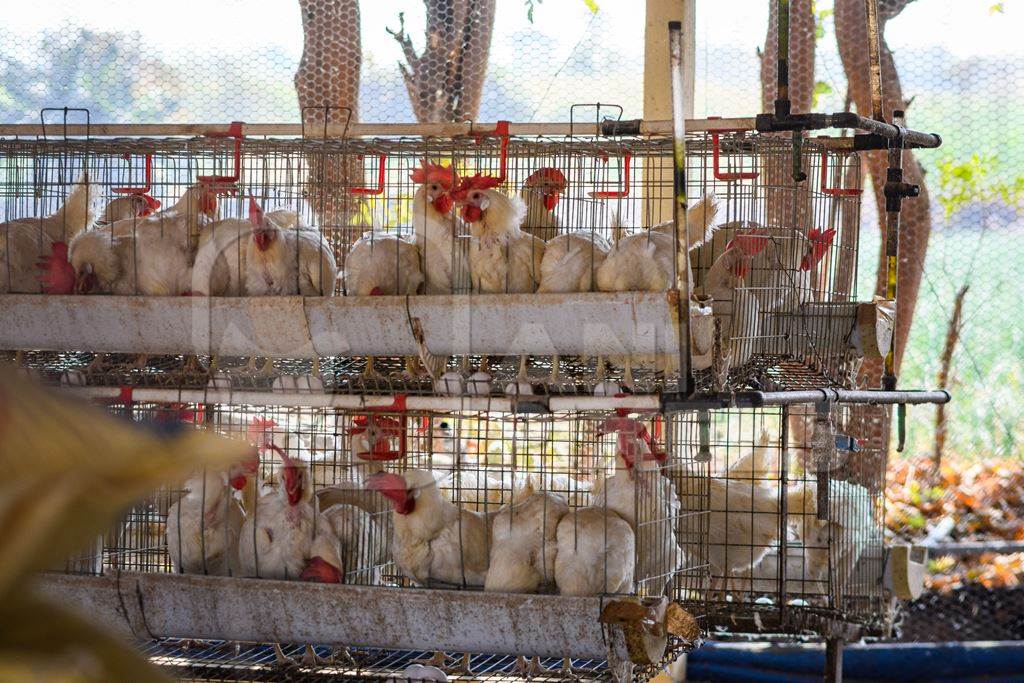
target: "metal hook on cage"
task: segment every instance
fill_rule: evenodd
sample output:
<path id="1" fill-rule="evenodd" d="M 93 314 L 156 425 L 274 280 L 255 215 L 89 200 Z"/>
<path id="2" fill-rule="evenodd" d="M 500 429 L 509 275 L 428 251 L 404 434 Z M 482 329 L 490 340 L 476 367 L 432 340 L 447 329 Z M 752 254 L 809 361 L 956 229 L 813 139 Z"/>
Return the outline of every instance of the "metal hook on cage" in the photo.
<path id="1" fill-rule="evenodd" d="M 497 121 L 494 129 L 490 131 L 473 131 L 474 125 L 472 121 L 469 122 L 470 130 L 468 135 L 474 139 L 477 144 L 481 144 L 483 139 L 489 137 L 496 137 L 500 139 L 499 158 L 499 174 L 497 176 L 501 183 L 505 182 L 507 175 L 507 170 L 508 150 L 510 139 L 510 122 L 506 120 Z"/>
<path id="2" fill-rule="evenodd" d="M 792 176 L 792 180 L 798 183 L 807 180 L 807 175 L 803 169 L 802 163 L 803 147 L 804 140 L 802 132 L 798 130 L 794 130 L 792 134 Z"/>
<path id="3" fill-rule="evenodd" d="M 161 202 L 153 197 L 149 193 L 152 186 L 152 154 L 147 153 L 144 158 L 144 185 L 141 187 L 123 187 L 111 188 L 111 192 L 117 194 L 127 194 L 140 197 L 146 202 L 146 207 L 137 216 L 141 218 L 151 214 L 161 207 Z M 126 153 L 122 156 L 126 161 L 130 159 L 130 155 Z"/>
<path id="4" fill-rule="evenodd" d="M 72 112 L 79 112 L 84 113 L 86 122 L 86 134 L 85 136 L 87 140 L 91 138 L 91 111 L 87 108 L 79 108 L 61 107 L 59 108 L 42 108 L 40 111 L 40 121 L 43 139 L 47 139 L 46 126 L 46 114 L 50 112 L 60 112 L 63 114 L 62 119 L 62 134 L 65 140 L 68 139 L 68 115 Z"/>
<path id="5" fill-rule="evenodd" d="M 378 155 L 378 169 L 376 186 L 372 187 L 354 187 L 346 188 L 349 194 L 365 196 L 370 195 L 378 195 L 383 194 L 385 188 L 386 168 L 387 155 L 382 153 Z M 365 155 L 358 155 L 358 160 L 362 161 Z"/>
<path id="6" fill-rule="evenodd" d="M 601 135 L 602 125 L 601 112 L 602 108 L 610 108 L 618 110 L 618 115 L 613 119 L 609 117 L 603 120 L 613 120 L 619 123 L 624 112 L 622 105 L 596 102 L 594 103 L 575 103 L 570 106 L 570 125 L 569 136 L 571 139 L 574 135 L 575 112 L 576 108 L 595 107 L 595 129 L 597 134 Z"/>
<path id="7" fill-rule="evenodd" d="M 695 457 L 695 461 L 703 463 L 712 461 L 712 454 L 710 448 L 710 432 L 711 424 L 710 411 L 706 410 L 697 410 L 698 434 L 698 451 Z"/>
<path id="8" fill-rule="evenodd" d="M 591 197 L 598 199 L 619 199 L 628 197 L 631 191 L 631 176 L 632 154 L 629 152 L 624 152 L 623 157 L 623 170 L 621 175 L 622 185 L 622 190 L 610 190 L 592 191 L 587 194 Z M 609 159 L 605 158 L 603 160 L 607 163 Z"/>
<path id="9" fill-rule="evenodd" d="M 821 190 L 823 194 L 830 196 L 857 196 L 862 194 L 863 190 L 858 188 L 828 187 L 828 150 L 822 150 L 821 155 L 821 170 L 820 174 L 821 182 Z"/>
<path id="10" fill-rule="evenodd" d="M 306 112 L 323 112 L 323 129 L 321 139 L 326 141 L 328 137 L 328 133 L 330 122 L 330 114 L 332 110 L 343 111 L 347 114 L 341 136 L 341 139 L 345 139 L 353 117 L 353 111 L 350 107 L 326 105 L 327 106 L 306 106 L 301 108 L 300 113 L 300 131 L 303 138 L 307 137 L 306 132 Z"/>
<path id="11" fill-rule="evenodd" d="M 731 128 L 733 129 L 717 129 L 710 131 L 712 142 L 712 147 L 713 177 L 717 180 L 728 182 L 740 180 L 752 180 L 759 177 L 759 172 L 755 171 L 745 172 L 722 172 L 720 169 L 720 133 L 745 133 L 746 129 Z M 722 117 L 715 116 L 707 118 L 710 120 L 719 119 Z"/>
<path id="12" fill-rule="evenodd" d="M 229 185 L 228 191 L 236 191 L 238 182 L 241 176 L 241 147 L 244 137 L 243 130 L 244 122 L 234 121 L 229 124 L 226 131 L 212 130 L 205 133 L 205 137 L 218 138 L 234 138 L 233 158 L 234 162 L 234 172 L 229 175 L 218 175 L 198 176 L 197 180 L 202 183 L 207 183 L 215 185 Z"/>

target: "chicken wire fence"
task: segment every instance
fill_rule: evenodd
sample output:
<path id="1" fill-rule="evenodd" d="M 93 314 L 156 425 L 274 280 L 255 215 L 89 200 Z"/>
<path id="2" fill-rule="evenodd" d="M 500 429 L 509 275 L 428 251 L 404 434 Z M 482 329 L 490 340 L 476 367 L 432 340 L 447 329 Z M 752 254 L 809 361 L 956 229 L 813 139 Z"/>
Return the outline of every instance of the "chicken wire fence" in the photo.
<path id="1" fill-rule="evenodd" d="M 39 292 L 36 259 L 67 240 L 76 293 L 167 295 L 343 295 L 666 290 L 674 285 L 683 239 L 700 241 L 707 226 L 715 227 L 714 237 L 692 252 L 691 263 L 700 303 L 691 306 L 694 366 L 705 389 L 746 386 L 750 380 L 771 389 L 853 385 L 865 344 L 853 332 L 861 312 L 856 293 L 860 180 L 855 154 L 836 150 L 825 141 L 803 143 L 799 157 L 810 181 L 801 187 L 786 181 L 794 149 L 780 139 L 741 132 L 693 133 L 688 142 L 687 167 L 692 204 L 685 238 L 671 227 L 671 143 L 663 137 L 521 137 L 494 130 L 462 137 L 331 140 L 285 139 L 113 139 L 7 140 L 2 145 L 4 234 L 11 246 L 3 263 L 8 292 Z M 535 382 L 556 393 L 586 389 L 606 373 L 605 361 L 637 391 L 673 384 L 673 363 L 632 362 L 631 358 L 556 360 L 533 358 L 523 364 L 495 362 L 499 380 L 510 380 L 530 367 Z M 313 369 L 333 391 L 432 391 L 431 379 L 401 361 L 377 360 L 373 366 L 338 359 L 318 361 Z M 181 386 L 203 384 L 203 373 L 230 369 L 231 359 L 200 364 L 173 359 L 130 365 L 130 373 L 90 356 L 71 383 L 174 385 L 175 364 Z M 521 236 L 492 252 L 485 229 L 462 219 L 476 202 L 494 202 L 491 212 L 526 210 Z M 80 204 L 84 186 L 101 209 L 92 230 L 69 224 L 71 207 Z M 523 201 L 463 189 L 480 173 L 500 180 Z M 259 389 L 275 377 L 268 360 L 265 372 L 218 377 L 225 385 Z M 66 369 L 67 353 L 46 368 L 44 355 L 35 355 L 37 369 Z M 716 333 L 711 313 L 724 322 Z M 427 158 L 447 163 L 425 168 Z"/>
<path id="2" fill-rule="evenodd" d="M 837 406 L 817 412 L 803 407 L 681 412 L 664 416 L 620 411 L 560 413 L 542 417 L 480 412 L 438 413 L 184 404 L 112 404 L 109 410 L 157 425 L 203 427 L 250 440 L 259 459 L 218 472 L 197 473 L 186 482 L 160 490 L 133 508 L 87 552 L 68 561 L 65 571 L 99 574 L 121 571 L 165 572 L 341 582 L 346 584 L 594 595 L 669 596 L 683 604 L 715 636 L 750 633 L 760 636 L 830 634 L 839 623 L 861 635 L 886 635 L 893 624 L 892 600 L 883 585 L 882 478 L 884 455 L 870 472 L 859 461 L 868 458 L 856 434 L 865 433 L 865 413 Z M 410 549 L 427 537 L 433 559 L 423 564 Z"/>

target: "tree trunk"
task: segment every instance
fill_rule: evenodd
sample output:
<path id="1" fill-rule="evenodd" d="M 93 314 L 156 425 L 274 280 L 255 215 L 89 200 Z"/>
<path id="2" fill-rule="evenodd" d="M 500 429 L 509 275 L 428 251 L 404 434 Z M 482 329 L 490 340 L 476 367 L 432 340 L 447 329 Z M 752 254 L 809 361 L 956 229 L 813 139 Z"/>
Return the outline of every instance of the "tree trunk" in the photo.
<path id="1" fill-rule="evenodd" d="M 928 195 L 921 168 L 911 150 L 903 154 L 904 180 L 921 185 L 920 197 L 903 202 L 901 222 L 897 289 L 898 295 L 894 350 L 895 369 L 898 373 L 909 336 L 919 291 L 931 224 Z M 871 98 L 868 61 L 868 38 L 864 0 L 835 0 L 835 25 L 839 51 L 848 81 L 850 94 L 857 111 L 864 115 L 871 116 Z M 893 5 L 888 13 L 880 13 L 880 31 L 881 77 L 885 115 L 888 120 L 894 109 L 906 109 L 906 104 L 892 53 L 884 40 L 885 20 L 894 16 L 903 8 Z M 875 194 L 880 230 L 884 230 L 885 218 L 883 190 L 887 165 L 886 151 L 866 153 L 866 163 Z M 886 410 L 884 419 L 869 420 L 865 413 L 863 423 L 871 426 L 866 435 L 869 453 L 878 453 L 882 459 L 886 456 L 890 427 L 891 410 Z M 880 388 L 883 365 L 881 359 L 870 359 L 863 364 L 860 377 L 861 387 Z M 875 293 L 881 295 L 885 294 L 886 270 L 884 253 L 885 239 L 883 234 L 880 247 Z M 860 462 L 863 478 L 869 479 L 880 464 L 863 457 Z M 858 411 L 864 413 L 873 412 L 865 408 Z"/>
<path id="2" fill-rule="evenodd" d="M 812 8 L 813 0 L 792 0 L 790 16 L 789 91 L 793 113 L 806 113 L 811 111 L 815 80 L 814 76 L 815 62 L 815 20 Z M 778 5 L 777 0 L 769 0 L 769 18 L 764 50 L 761 56 L 762 105 L 765 112 L 773 111 L 777 91 Z"/>
<path id="3" fill-rule="evenodd" d="M 912 151 L 905 151 L 903 159 L 905 181 L 921 185 L 920 198 L 907 200 L 903 204 L 901 221 L 897 317 L 895 336 L 895 363 L 898 372 L 909 335 L 916 305 L 931 226 L 930 203 L 921 168 Z M 835 21 L 838 45 L 853 102 L 860 114 L 871 116 L 866 20 L 863 0 L 835 0 Z M 881 57 L 883 97 L 886 117 L 890 117 L 893 110 L 907 108 L 892 53 L 882 38 L 881 43 Z M 875 194 L 880 228 L 884 227 L 885 217 L 883 192 L 887 162 L 887 152 L 878 151 L 866 154 L 868 168 Z M 884 295 L 886 275 L 883 234 L 876 280 L 876 294 Z M 881 375 L 881 363 L 865 364 L 867 386 L 878 387 Z M 880 29 L 884 32 L 884 20 Z"/>
<path id="4" fill-rule="evenodd" d="M 422 53 L 418 54 L 405 30 L 403 13 L 399 15 L 400 29 L 390 32 L 402 48 L 406 63 L 399 63 L 417 122 L 455 122 L 475 119 L 478 115 L 486 73 L 496 8 L 496 0 L 424 0 L 426 12 L 426 37 Z"/>
<path id="5" fill-rule="evenodd" d="M 326 123 L 343 125 L 358 119 L 359 94 L 362 54 L 361 45 L 359 0 L 299 0 L 304 34 L 304 48 L 294 80 L 305 136 L 313 138 L 323 136 Z M 326 236 L 340 255 L 346 253 L 347 248 L 360 231 L 345 229 L 356 202 L 346 189 L 361 175 L 357 162 L 343 162 L 335 157 L 328 159 L 318 155 L 310 155 L 307 160 L 309 167 L 309 182 L 307 198 Z"/>
<path id="6" fill-rule="evenodd" d="M 779 153 L 777 150 L 761 159 L 763 177 L 759 180 L 765 192 L 767 223 L 772 226 L 788 226 L 805 232 L 810 227 L 807 223 L 810 218 L 810 198 L 806 182 L 798 183 L 792 178 L 792 164 L 788 153 Z M 811 110 L 814 82 L 815 48 L 814 19 L 811 0 L 793 0 L 790 12 L 789 92 L 792 113 L 805 113 Z M 764 51 L 761 55 L 761 76 L 763 112 L 773 112 L 777 91 L 778 32 L 778 9 L 776 0 L 769 0 L 769 19 Z M 780 134 L 779 137 L 789 138 L 790 134 Z"/>

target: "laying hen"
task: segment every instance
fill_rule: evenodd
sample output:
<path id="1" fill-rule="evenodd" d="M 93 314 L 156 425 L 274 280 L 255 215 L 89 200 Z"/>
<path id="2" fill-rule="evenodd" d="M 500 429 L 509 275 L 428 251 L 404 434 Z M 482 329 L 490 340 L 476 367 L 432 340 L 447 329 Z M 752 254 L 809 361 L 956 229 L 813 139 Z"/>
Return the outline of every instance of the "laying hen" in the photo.
<path id="1" fill-rule="evenodd" d="M 713 586 L 720 591 L 728 589 L 731 577 L 735 574 L 757 566 L 778 541 L 780 528 L 779 511 L 779 487 L 746 480 L 714 476 L 709 478 L 702 474 L 682 471 L 676 479 L 676 486 L 684 513 L 707 513 L 707 557 L 710 567 Z M 693 520 L 685 514 L 678 519 L 677 533 L 681 539 L 686 537 Z"/>
<path id="2" fill-rule="evenodd" d="M 613 511 L 604 507 L 591 506 L 575 510 L 565 515 L 558 524 L 556 535 L 555 580 L 559 594 L 577 596 L 628 593 L 632 592 L 633 586 L 636 544 L 634 531 L 629 524 Z"/>
<path id="3" fill-rule="evenodd" d="M 646 230 L 620 236 L 615 242 L 604 261 L 597 270 L 597 288 L 602 291 L 662 291 L 676 287 L 677 248 L 684 249 L 687 244 L 693 249 L 703 243 L 718 209 L 717 200 L 710 194 L 697 202 L 687 213 L 687 219 L 677 235 L 673 223 L 663 223 Z"/>
<path id="4" fill-rule="evenodd" d="M 489 561 L 490 525 L 486 515 L 460 508 L 444 497 L 432 473 L 424 470 L 412 469 L 400 474 L 380 472 L 368 478 L 364 487 L 379 492 L 393 502 L 393 529 L 392 556 L 401 573 L 419 585 L 429 585 L 435 582 L 454 585 L 480 587 L 484 585 Z"/>
<path id="5" fill-rule="evenodd" d="M 525 218 L 521 229 L 525 232 L 546 241 L 550 240 L 558 234 L 561 222 L 554 211 L 567 187 L 567 181 L 562 171 L 552 167 L 545 167 L 533 172 L 524 182 L 519 194 L 527 207 Z"/>
<path id="6" fill-rule="evenodd" d="M 237 571 L 237 554 L 239 535 L 243 523 L 245 510 L 232 492 L 252 491 L 258 463 L 256 456 L 222 471 L 208 470 L 193 476 L 184 484 L 184 495 L 169 507 L 166 522 L 166 536 L 168 552 L 174 571 L 193 574 L 227 575 Z"/>
<path id="7" fill-rule="evenodd" d="M 742 285 L 749 276 L 753 259 L 769 245 L 769 238 L 758 232 L 743 234 L 737 234 L 727 243 L 725 251 L 719 256 L 704 276 L 702 287 L 697 289 L 698 296 L 711 297 L 714 316 L 721 321 L 721 335 L 732 365 L 738 367 L 746 363 L 754 352 L 759 336 L 762 311 L 757 292 Z"/>
<path id="8" fill-rule="evenodd" d="M 54 213 L 44 218 L 22 218 L 0 224 L 0 293 L 71 293 L 57 279 L 57 273 L 44 281 L 42 287 L 37 276 L 37 260 L 41 258 L 49 261 L 55 242 L 64 245 L 54 254 L 65 255 L 67 242 L 88 228 L 95 218 L 91 201 L 88 174 L 83 172 L 69 192 L 62 207 Z M 53 265 L 57 268 L 62 262 L 59 257 Z"/>
<path id="9" fill-rule="evenodd" d="M 438 165 L 423 161 L 420 168 L 415 169 L 411 176 L 412 182 L 421 185 L 413 196 L 412 209 L 412 219 L 416 242 L 423 264 L 422 269 L 424 280 L 423 290 L 425 294 L 451 294 L 457 282 L 456 271 L 456 237 L 459 231 L 458 219 L 453 213 L 452 191 L 459 186 L 459 175 L 449 166 Z"/>
<path id="10" fill-rule="evenodd" d="M 541 264 L 544 254 L 544 241 L 520 230 L 526 211 L 526 206 L 519 198 L 511 197 L 495 189 L 502 183 L 499 178 L 476 175 L 462 180 L 458 189 L 453 193 L 456 203 L 462 206 L 462 218 L 470 225 L 471 239 L 469 254 L 470 274 L 474 291 L 484 293 L 527 293 L 536 291 L 539 282 Z"/>
<path id="11" fill-rule="evenodd" d="M 596 233 L 584 231 L 576 231 L 555 236 L 547 243 L 541 264 L 539 292 L 550 292 L 559 293 L 592 291 L 595 287 L 595 275 L 604 262 L 609 251 L 609 246 L 606 240 Z"/>
<path id="12" fill-rule="evenodd" d="M 795 311 L 798 305 L 814 298 L 812 275 L 817 264 L 825 257 L 832 245 L 836 234 L 836 229 L 820 230 L 813 228 L 805 234 L 799 230 L 787 227 L 766 227 L 747 221 L 736 221 L 718 226 L 710 240 L 701 247 L 700 259 L 709 258 L 706 253 L 723 254 L 739 235 L 753 233 L 766 237 L 767 241 L 754 256 L 749 265 L 746 282 L 751 294 L 756 297 L 759 310 L 765 313 L 784 311 Z"/>
<path id="13" fill-rule="evenodd" d="M 492 541 L 489 566 L 484 585 L 485 591 L 535 593 L 554 581 L 554 570 L 557 551 L 557 525 L 570 509 L 564 498 L 556 494 L 535 490 L 531 484 L 524 488 L 510 506 L 505 507 L 495 515 L 492 526 Z"/>
<path id="14" fill-rule="evenodd" d="M 195 261 L 192 291 L 216 296 L 235 295 L 260 296 L 291 295 L 314 296 L 334 296 L 338 270 L 330 244 L 317 229 L 301 223 L 297 212 L 281 209 L 265 213 L 251 197 L 248 220 L 232 219 L 217 222 L 202 232 Z"/>
<path id="15" fill-rule="evenodd" d="M 637 550 L 636 581 L 643 581 L 648 594 L 661 595 L 683 561 L 677 540 L 676 525 L 681 505 L 671 480 L 662 475 L 661 466 L 667 457 L 650 436 L 645 426 L 638 420 L 620 414 L 604 421 L 598 431 L 599 435 L 613 433 L 617 435 L 616 458 L 616 473 L 603 481 L 603 485 L 595 499 L 595 506 L 605 505 L 629 524 L 635 534 Z"/>
<path id="16" fill-rule="evenodd" d="M 813 581 L 826 581 L 831 590 L 843 595 L 861 555 L 875 534 L 875 520 L 876 498 L 864 487 L 850 482 L 830 479 L 828 485 L 828 511 L 825 519 L 819 519 L 818 496 L 818 485 L 815 481 L 799 482 L 787 490 L 788 510 L 793 527 L 803 546 L 804 562 L 803 577 Z"/>
<path id="17" fill-rule="evenodd" d="M 316 514 L 313 489 L 308 467 L 300 461 L 290 458 L 284 450 L 271 444 L 270 448 L 276 452 L 282 460 L 276 488 L 261 493 L 242 527 L 239 542 L 239 562 L 242 575 L 276 579 L 298 578 L 306 568 L 315 534 Z"/>
<path id="18" fill-rule="evenodd" d="M 374 516 L 356 505 L 344 504 L 335 504 L 320 512 L 318 533 L 311 546 L 305 568 L 300 579 L 325 583 L 372 583 L 379 569 L 387 560 L 386 540 L 383 535 L 383 530 L 374 520 Z"/>
<path id="19" fill-rule="evenodd" d="M 75 290 L 78 294 L 107 293 L 126 295 L 176 296 L 192 292 L 192 268 L 195 252 L 194 234 L 217 216 L 217 189 L 201 184 L 189 188 L 174 206 L 141 219 L 131 218 L 79 234 L 69 245 L 70 261 L 76 275 Z"/>

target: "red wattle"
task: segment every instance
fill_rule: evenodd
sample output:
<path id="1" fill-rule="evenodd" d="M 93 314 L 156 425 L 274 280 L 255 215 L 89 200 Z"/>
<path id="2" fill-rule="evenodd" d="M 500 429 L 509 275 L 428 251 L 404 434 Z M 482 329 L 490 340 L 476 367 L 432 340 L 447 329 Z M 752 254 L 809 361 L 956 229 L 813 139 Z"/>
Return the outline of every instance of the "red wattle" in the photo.
<path id="1" fill-rule="evenodd" d="M 370 292 L 371 297 L 372 296 L 380 296 L 384 294 L 379 286 L 375 286 Z"/>
<path id="2" fill-rule="evenodd" d="M 304 569 L 299 578 L 303 581 L 323 583 L 341 583 L 342 577 L 340 571 L 322 558 L 318 556 L 314 556 L 308 560 Z"/>
<path id="3" fill-rule="evenodd" d="M 237 475 L 230 479 L 229 483 L 232 488 L 236 490 L 242 490 L 245 486 L 247 481 L 247 477 L 243 475 Z"/>
<path id="4" fill-rule="evenodd" d="M 553 211 L 559 202 L 560 196 L 558 193 L 553 192 L 551 193 L 545 193 L 542 199 L 544 207 L 549 211 Z"/>
<path id="5" fill-rule="evenodd" d="M 471 223 L 478 222 L 482 219 L 483 211 L 479 207 L 471 205 L 466 205 L 462 211 L 462 215 L 463 219 Z"/>
<path id="6" fill-rule="evenodd" d="M 434 199 L 433 204 L 435 210 L 441 214 L 446 214 L 450 213 L 453 207 L 454 203 L 450 195 L 445 192 Z"/>

